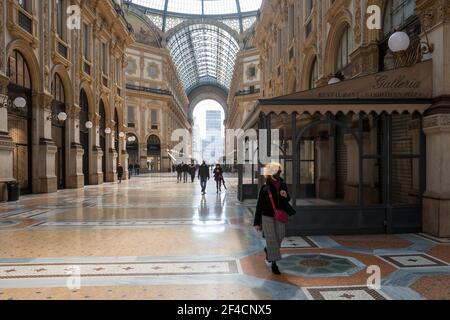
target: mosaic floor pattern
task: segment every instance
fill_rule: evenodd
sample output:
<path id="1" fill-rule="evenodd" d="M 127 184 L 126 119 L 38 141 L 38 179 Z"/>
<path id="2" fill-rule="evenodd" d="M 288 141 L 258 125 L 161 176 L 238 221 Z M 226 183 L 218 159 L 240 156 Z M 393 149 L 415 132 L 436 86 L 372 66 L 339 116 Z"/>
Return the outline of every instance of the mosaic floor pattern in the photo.
<path id="1" fill-rule="evenodd" d="M 282 275 L 274 276 L 264 262 L 264 239 L 252 227 L 254 200 L 241 203 L 236 200 L 236 177 L 227 177 L 228 190 L 217 195 L 213 184 L 209 183 L 206 196 L 201 196 L 199 183 L 176 183 L 176 177 L 169 175 L 145 175 L 120 184 L 107 184 L 76 190 L 64 190 L 54 194 L 22 196 L 20 202 L 0 204 L 0 300 L 29 299 L 45 300 L 62 299 L 90 300 L 95 299 L 198 299 L 202 300 L 241 299 L 310 299 L 323 300 L 450 299 L 450 247 L 448 239 L 440 239 L 421 234 L 362 236 L 315 236 L 286 238 L 282 245 L 283 258 L 279 263 Z M 379 275 L 380 289 L 371 289 L 368 280 Z"/>

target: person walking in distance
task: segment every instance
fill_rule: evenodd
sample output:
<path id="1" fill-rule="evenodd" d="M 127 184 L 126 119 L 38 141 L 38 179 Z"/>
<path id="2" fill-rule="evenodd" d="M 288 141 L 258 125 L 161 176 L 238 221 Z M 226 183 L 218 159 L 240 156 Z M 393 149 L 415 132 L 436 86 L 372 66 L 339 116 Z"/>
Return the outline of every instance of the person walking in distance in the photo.
<path id="1" fill-rule="evenodd" d="M 132 174 L 133 176 L 134 165 L 130 162 L 128 167 L 129 175 L 129 179 L 131 179 Z"/>
<path id="2" fill-rule="evenodd" d="M 189 172 L 191 176 L 191 181 L 193 184 L 195 180 L 196 170 L 196 166 L 192 163 L 189 168 Z"/>
<path id="3" fill-rule="evenodd" d="M 118 176 L 119 184 L 121 184 L 123 178 L 124 170 L 121 164 L 119 163 L 117 167 L 117 172 Z"/>
<path id="4" fill-rule="evenodd" d="M 135 173 L 138 177 L 140 174 L 140 164 L 138 163 L 136 163 L 134 167 L 135 169 Z"/>
<path id="5" fill-rule="evenodd" d="M 176 167 L 177 177 L 177 183 L 181 182 L 182 180 L 182 164 L 178 164 Z"/>
<path id="6" fill-rule="evenodd" d="M 264 169 L 264 174 L 266 181 L 265 185 L 260 190 L 256 208 L 254 224 L 257 231 L 263 231 L 266 242 L 266 248 L 264 249 L 266 254 L 266 261 L 271 264 L 272 272 L 277 275 L 281 274 L 276 262 L 282 259 L 281 252 L 281 245 L 286 233 L 286 224 L 289 215 L 295 214 L 295 212 L 289 204 L 290 198 L 286 184 L 280 176 L 282 171 L 280 163 L 268 163 Z"/>
<path id="7" fill-rule="evenodd" d="M 223 177 L 223 170 L 220 165 L 221 164 L 216 164 L 216 166 L 213 172 L 214 179 L 216 183 L 216 193 L 222 192 L 221 191 L 221 189 Z"/>
<path id="8" fill-rule="evenodd" d="M 184 164 L 182 168 L 183 174 L 183 182 L 186 183 L 188 182 L 188 180 L 189 166 L 186 162 L 186 164 Z"/>
<path id="9" fill-rule="evenodd" d="M 209 168 L 206 164 L 204 160 L 202 164 L 199 168 L 198 177 L 200 181 L 201 185 L 201 189 L 202 195 L 205 195 L 206 191 L 207 182 L 210 178 Z"/>

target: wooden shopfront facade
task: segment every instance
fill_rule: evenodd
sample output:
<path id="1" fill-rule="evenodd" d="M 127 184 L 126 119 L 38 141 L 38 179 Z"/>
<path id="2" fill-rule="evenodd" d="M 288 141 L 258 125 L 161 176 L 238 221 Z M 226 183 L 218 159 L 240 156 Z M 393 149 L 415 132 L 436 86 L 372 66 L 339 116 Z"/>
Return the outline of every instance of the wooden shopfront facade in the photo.
<path id="1" fill-rule="evenodd" d="M 362 77 L 286 96 L 260 100 L 252 117 L 247 120 L 245 128 L 279 130 L 280 161 L 284 169 L 284 176 L 298 214 L 289 222 L 288 235 L 295 235 L 394 233 L 420 232 L 422 228 L 422 195 L 425 190 L 425 172 L 426 152 L 425 137 L 422 129 L 424 112 L 432 105 L 432 71 L 431 60 L 411 67 L 402 68 Z M 255 197 L 255 191 L 263 182 L 263 177 L 258 174 L 262 168 L 261 164 L 255 166 L 241 165 L 239 171 L 240 195 Z M 268 151 L 271 143 L 269 138 Z"/>

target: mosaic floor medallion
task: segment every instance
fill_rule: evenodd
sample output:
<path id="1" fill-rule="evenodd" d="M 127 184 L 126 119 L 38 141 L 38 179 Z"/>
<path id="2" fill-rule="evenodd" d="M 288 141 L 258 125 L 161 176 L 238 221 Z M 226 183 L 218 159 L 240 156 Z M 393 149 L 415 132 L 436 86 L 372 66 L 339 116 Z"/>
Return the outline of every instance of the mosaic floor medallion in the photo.
<path id="1" fill-rule="evenodd" d="M 361 270 L 364 266 L 362 263 L 355 259 L 350 257 L 339 256 L 324 254 L 299 254 L 297 255 L 290 255 L 283 258 L 278 264 L 282 272 L 298 276 L 315 277 L 326 277 L 345 276 L 349 276 Z"/>
<path id="2" fill-rule="evenodd" d="M 283 240 L 281 247 L 284 248 L 315 248 L 319 247 L 309 238 L 307 237 L 288 237 Z"/>
<path id="3" fill-rule="evenodd" d="M 419 236 L 437 243 L 444 244 L 450 244 L 450 238 L 440 238 L 429 235 L 422 233 L 421 233 L 417 235 L 419 235 Z"/>
<path id="4" fill-rule="evenodd" d="M 312 300 L 377 300 L 387 300 L 387 296 L 376 290 L 367 287 L 361 286 L 360 287 L 356 286 L 357 287 L 332 287 L 310 288 L 303 288 L 308 298 Z"/>
<path id="5" fill-rule="evenodd" d="M 400 268 L 428 267 L 448 266 L 449 265 L 428 255 L 424 254 L 404 254 L 402 255 L 383 255 L 379 257 L 383 259 L 393 265 Z"/>

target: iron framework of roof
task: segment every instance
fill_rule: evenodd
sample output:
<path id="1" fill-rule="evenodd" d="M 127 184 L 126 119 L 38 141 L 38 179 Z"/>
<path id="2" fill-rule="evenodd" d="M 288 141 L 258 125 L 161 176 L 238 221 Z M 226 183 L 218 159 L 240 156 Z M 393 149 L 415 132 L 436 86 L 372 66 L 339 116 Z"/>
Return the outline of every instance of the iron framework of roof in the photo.
<path id="1" fill-rule="evenodd" d="M 256 18 L 259 10 L 259 0 L 145 0 L 126 0 L 124 4 L 131 4 L 146 15 L 153 17 L 153 21 L 167 37 L 167 46 L 187 94 L 202 85 L 214 85 L 227 92 L 230 88 L 237 55 L 240 50 L 239 40 L 239 34 L 243 34 Z"/>

